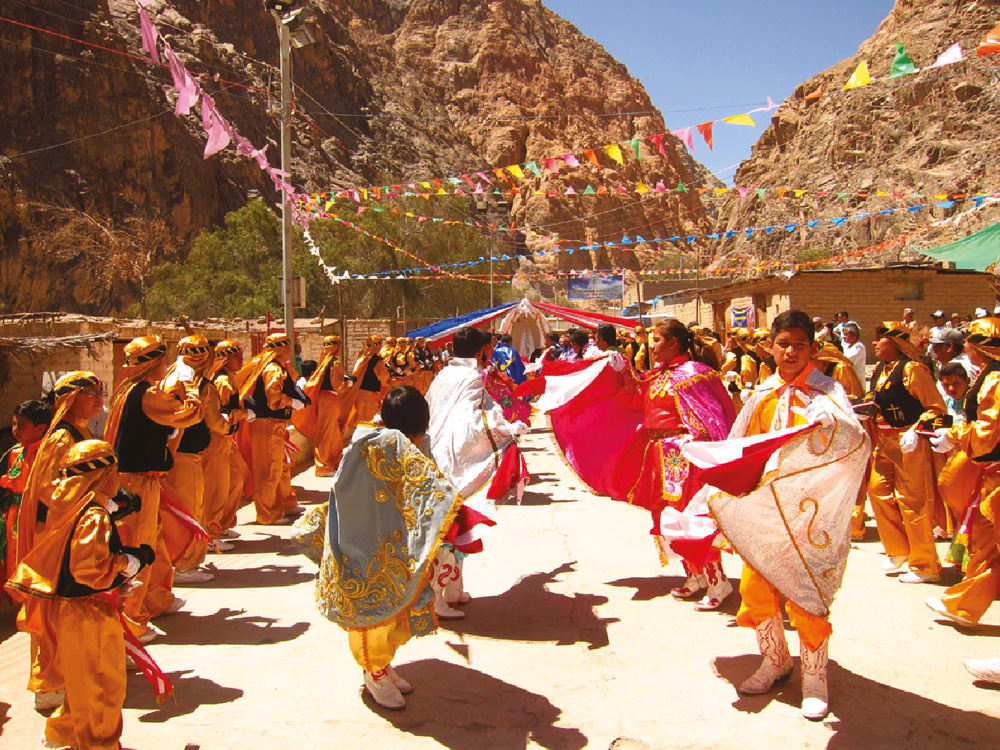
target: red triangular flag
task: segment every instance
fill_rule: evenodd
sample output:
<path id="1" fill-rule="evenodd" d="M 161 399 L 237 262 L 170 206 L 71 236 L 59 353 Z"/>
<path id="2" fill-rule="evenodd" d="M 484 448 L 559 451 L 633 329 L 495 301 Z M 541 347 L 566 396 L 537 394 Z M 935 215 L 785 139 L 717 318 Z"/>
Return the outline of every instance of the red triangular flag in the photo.
<path id="1" fill-rule="evenodd" d="M 713 148 L 713 121 L 709 121 L 696 126 L 699 132 L 703 137 L 711 151 Z"/>

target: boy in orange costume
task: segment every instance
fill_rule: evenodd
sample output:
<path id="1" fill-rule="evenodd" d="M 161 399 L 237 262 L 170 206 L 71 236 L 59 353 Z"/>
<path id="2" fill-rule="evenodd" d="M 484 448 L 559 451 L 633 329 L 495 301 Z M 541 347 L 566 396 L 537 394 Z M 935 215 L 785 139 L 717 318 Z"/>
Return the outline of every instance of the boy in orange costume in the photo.
<path id="1" fill-rule="evenodd" d="M 811 359 L 816 351 L 813 322 L 804 312 L 792 310 L 780 314 L 772 323 L 772 352 L 778 372 L 754 389 L 730 434 L 730 441 L 807 425 L 786 448 L 772 455 L 755 490 L 740 496 L 708 490 L 708 503 L 724 534 L 746 562 L 740 584 L 742 602 L 736 618 L 739 625 L 754 628 L 763 659 L 758 670 L 738 687 L 743 694 L 763 694 L 792 673 L 793 665 L 783 630 L 780 606 L 783 597 L 790 622 L 800 637 L 802 682 L 802 712 L 805 717 L 817 721 L 828 714 L 827 668 L 828 644 L 832 629 L 828 621 L 830 603 L 842 580 L 850 543 L 850 518 L 869 453 L 869 442 L 841 385 L 817 371 Z"/>
<path id="2" fill-rule="evenodd" d="M 71 746 L 80 750 L 117 750 L 122 729 L 122 708 L 126 691 L 125 639 L 114 597 L 108 595 L 124 586 L 154 556 L 150 546 L 126 547 L 121 544 L 112 514 L 120 512 L 113 499 L 119 488 L 115 456 L 108 442 L 87 439 L 72 446 L 60 461 L 61 473 L 53 497 L 68 509 L 21 562 L 7 586 L 21 600 L 42 599 L 50 604 L 45 611 L 49 623 L 28 622 L 29 633 L 54 628 L 58 635 L 57 659 L 65 681 L 65 702 L 47 719 L 43 743 L 46 747 Z"/>
<path id="3" fill-rule="evenodd" d="M 291 488 L 290 468 L 285 459 L 285 434 L 293 410 L 306 406 L 306 397 L 295 385 L 297 375 L 292 367 L 290 341 L 284 333 L 267 335 L 263 350 L 243 367 L 238 376 L 241 399 L 253 398 L 256 417 L 249 425 L 254 486 L 253 499 L 256 509 L 256 523 L 266 525 L 278 523 L 297 505 L 297 499 Z"/>
<path id="4" fill-rule="evenodd" d="M 21 561 L 69 509 L 53 497 L 59 474 L 60 463 L 67 452 L 75 443 L 92 437 L 87 426 L 89 421 L 98 415 L 103 408 L 104 388 L 102 381 L 90 371 L 73 371 L 57 380 L 50 396 L 55 398 L 52 420 L 36 456 L 36 460 L 25 487 L 18 516 L 16 562 Z M 27 689 L 35 694 L 35 708 L 41 710 L 55 707 L 63 703 L 63 681 L 55 658 L 57 634 L 53 628 L 46 627 L 31 634 L 31 672 Z M 47 612 L 49 601 L 33 598 L 25 603 L 18 617 L 19 628 L 30 619 L 51 624 L 52 619 Z"/>
<path id="5" fill-rule="evenodd" d="M 228 420 L 228 434 L 212 433 L 210 443 L 204 454 L 205 528 L 219 550 L 225 551 L 233 547 L 222 538 L 237 535 L 229 530 L 236 525 L 236 515 L 243 489 L 243 478 L 247 468 L 233 437 L 244 421 L 253 419 L 255 415 L 243 406 L 234 379 L 243 364 L 243 348 L 236 340 L 224 340 L 215 345 L 214 360 L 206 376 L 213 384 L 218 394 L 221 412 Z"/>
<path id="6" fill-rule="evenodd" d="M 165 343 L 156 335 L 134 339 L 124 347 L 125 364 L 120 368 L 105 427 L 104 439 L 116 448 L 121 485 L 142 499 L 141 509 L 124 520 L 123 531 L 134 545 L 147 544 L 156 551 L 155 563 L 143 569 L 136 579 L 139 585 L 126 602 L 124 612 L 133 632 L 142 643 L 151 641 L 159 632 L 148 623 L 152 617 L 176 611 L 185 603 L 172 593 L 173 571 L 161 528 L 160 515 L 161 480 L 173 465 L 173 456 L 168 443 L 174 432 L 199 421 L 199 404 L 195 395 L 185 390 L 181 396 L 167 391 L 161 386 L 167 368 Z"/>

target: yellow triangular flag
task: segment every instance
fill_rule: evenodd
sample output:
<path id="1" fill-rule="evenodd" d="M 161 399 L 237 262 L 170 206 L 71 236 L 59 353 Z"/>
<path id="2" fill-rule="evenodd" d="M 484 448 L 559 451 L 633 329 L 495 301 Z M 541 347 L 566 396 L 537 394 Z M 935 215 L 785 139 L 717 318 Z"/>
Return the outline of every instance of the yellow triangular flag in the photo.
<path id="1" fill-rule="evenodd" d="M 325 212 L 329 212 L 334 205 L 334 201 L 327 201 L 325 205 L 324 210 Z"/>
<path id="2" fill-rule="evenodd" d="M 845 91 L 866 86 L 872 82 L 866 61 L 862 61 L 857 67 L 843 89 Z"/>
<path id="3" fill-rule="evenodd" d="M 714 192 L 715 192 L 716 195 L 720 195 L 724 194 L 728 192 L 728 188 L 720 187 L 721 188 L 716 188 Z"/>
<path id="4" fill-rule="evenodd" d="M 887 197 L 887 193 L 883 192 L 885 191 L 878 190 L 877 189 L 876 194 L 879 197 Z"/>
<path id="5" fill-rule="evenodd" d="M 723 118 L 723 121 L 733 124 L 755 126 L 756 124 L 754 120 L 747 114 L 743 114 L 730 117 Z"/>
<path id="6" fill-rule="evenodd" d="M 794 191 L 794 194 L 796 198 L 800 197 L 807 192 L 805 189 L 798 189 Z"/>
<path id="7" fill-rule="evenodd" d="M 637 193 L 648 193 L 648 188 L 642 182 L 638 182 L 635 191 Z"/>
<path id="8" fill-rule="evenodd" d="M 604 147 L 610 158 L 619 164 L 623 166 L 623 159 L 620 147 L 618 144 L 611 144 Z"/>
<path id="9" fill-rule="evenodd" d="M 518 179 L 524 179 L 524 173 L 519 165 L 507 166 L 507 170 Z"/>
<path id="10" fill-rule="evenodd" d="M 432 186 L 429 182 L 425 181 L 420 183 L 421 186 L 429 189 L 433 187 Z"/>

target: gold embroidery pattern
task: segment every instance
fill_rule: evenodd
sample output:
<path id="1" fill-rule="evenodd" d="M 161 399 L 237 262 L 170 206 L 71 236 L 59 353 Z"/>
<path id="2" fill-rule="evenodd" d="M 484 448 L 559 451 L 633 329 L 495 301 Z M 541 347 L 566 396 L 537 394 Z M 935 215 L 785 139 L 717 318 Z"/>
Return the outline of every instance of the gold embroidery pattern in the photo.
<path id="1" fill-rule="evenodd" d="M 338 619 L 355 622 L 359 619 L 371 619 L 364 614 L 365 609 L 379 611 L 388 607 L 397 608 L 403 604 L 402 598 L 406 591 L 406 583 L 412 579 L 416 562 L 411 558 L 401 556 L 397 552 L 403 537 L 399 530 L 381 540 L 377 554 L 368 563 L 364 577 L 359 568 L 353 568 L 350 560 L 346 555 L 339 561 L 329 554 L 324 559 L 317 588 L 317 601 L 325 612 L 338 615 Z"/>
<path id="2" fill-rule="evenodd" d="M 830 544 L 830 535 L 825 531 L 820 531 L 818 536 L 814 539 L 813 530 L 813 526 L 817 517 L 819 508 L 818 501 L 812 498 L 804 498 L 799 505 L 800 511 L 804 513 L 807 512 L 807 506 L 812 504 L 812 515 L 808 522 L 806 535 L 809 542 L 812 546 L 818 549 L 826 549 Z"/>
<path id="3" fill-rule="evenodd" d="M 379 503 L 386 503 L 393 499 L 408 531 L 415 529 L 418 524 L 416 505 L 408 504 L 406 498 L 413 495 L 425 496 L 427 492 L 420 487 L 428 481 L 430 464 L 420 453 L 402 450 L 402 461 L 389 459 L 377 443 L 364 448 L 363 453 L 368 469 L 373 477 L 384 482 L 388 488 L 380 488 L 376 491 L 375 498 Z M 442 490 L 432 490 L 434 502 L 440 502 L 445 497 Z"/>

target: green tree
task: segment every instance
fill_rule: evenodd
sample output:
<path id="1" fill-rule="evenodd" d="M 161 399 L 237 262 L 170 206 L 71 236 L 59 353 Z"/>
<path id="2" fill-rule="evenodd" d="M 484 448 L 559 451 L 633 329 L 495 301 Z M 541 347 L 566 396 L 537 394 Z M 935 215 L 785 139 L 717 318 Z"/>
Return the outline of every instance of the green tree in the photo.
<path id="1" fill-rule="evenodd" d="M 280 220 L 261 199 L 227 215 L 224 227 L 204 231 L 196 238 L 186 262 L 162 265 L 149 296 L 150 312 L 157 317 L 173 317 L 184 312 L 191 318 L 222 317 L 256 318 L 268 311 L 281 316 L 279 284 L 281 244 Z M 396 201 L 364 211 L 362 216 L 344 215 L 353 227 L 332 219 L 313 220 L 309 230 L 325 264 L 341 273 L 372 275 L 381 272 L 420 268 L 423 261 L 438 266 L 490 257 L 490 239 L 465 216 L 469 209 L 460 199 L 438 199 L 431 202 L 419 199 Z M 398 306 L 406 305 L 408 317 L 444 317 L 481 308 L 489 304 L 489 284 L 463 279 L 400 279 L 393 273 L 387 280 L 347 279 L 342 282 L 345 315 L 349 318 L 394 317 Z M 329 318 L 339 314 L 338 286 L 330 282 L 308 247 L 301 229 L 296 226 L 293 244 L 293 272 L 306 278 L 307 305 L 303 315 L 315 315 L 325 307 Z M 497 303 L 520 296 L 505 279 L 494 284 L 494 296 Z M 455 273 L 488 274 L 488 262 L 476 266 L 448 269 Z M 494 272 L 510 274 L 514 261 L 494 263 Z M 408 275 L 442 275 L 426 269 Z M 439 216 L 419 222 L 417 216 L 432 213 Z M 395 243 L 398 250 L 376 237 Z M 510 233 L 496 232 L 503 240 Z M 495 255 L 512 252 L 496 249 Z"/>

